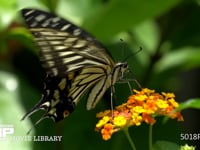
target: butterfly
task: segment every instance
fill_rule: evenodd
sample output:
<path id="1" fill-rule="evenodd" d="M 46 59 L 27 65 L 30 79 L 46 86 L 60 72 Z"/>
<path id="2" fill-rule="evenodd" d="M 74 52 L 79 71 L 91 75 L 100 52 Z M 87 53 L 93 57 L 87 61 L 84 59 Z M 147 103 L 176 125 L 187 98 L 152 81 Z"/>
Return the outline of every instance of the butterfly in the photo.
<path id="1" fill-rule="evenodd" d="M 45 110 L 45 112 L 36 124 L 45 118 L 51 118 L 56 122 L 62 120 L 70 114 L 75 108 L 83 95 L 88 91 L 88 95 L 86 107 L 89 110 L 93 109 L 102 97 L 108 88 L 113 87 L 115 83 L 121 80 L 128 67 L 127 62 L 121 62 L 115 63 L 112 57 L 104 46 L 91 35 L 81 28 L 66 20 L 51 13 L 34 9 L 22 9 L 22 15 L 30 31 L 33 35 L 36 43 L 39 49 L 39 58 L 43 67 L 47 74 L 46 78 L 44 82 L 44 87 L 41 99 L 30 111 L 26 113 L 22 119 L 23 120 L 39 110 Z"/>

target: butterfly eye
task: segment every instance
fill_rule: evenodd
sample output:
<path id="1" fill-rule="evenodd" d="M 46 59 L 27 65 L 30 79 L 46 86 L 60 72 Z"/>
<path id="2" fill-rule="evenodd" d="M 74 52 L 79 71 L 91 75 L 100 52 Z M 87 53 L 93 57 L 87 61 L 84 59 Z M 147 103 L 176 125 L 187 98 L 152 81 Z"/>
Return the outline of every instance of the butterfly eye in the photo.
<path id="1" fill-rule="evenodd" d="M 128 68 L 128 64 L 125 62 L 123 63 L 121 63 L 121 68 L 123 69 L 127 69 Z"/>

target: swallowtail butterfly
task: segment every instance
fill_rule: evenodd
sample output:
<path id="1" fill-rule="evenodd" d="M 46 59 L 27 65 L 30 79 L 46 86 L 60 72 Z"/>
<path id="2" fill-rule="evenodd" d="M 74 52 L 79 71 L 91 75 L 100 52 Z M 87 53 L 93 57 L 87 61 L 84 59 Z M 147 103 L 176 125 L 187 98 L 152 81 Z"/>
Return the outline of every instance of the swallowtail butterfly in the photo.
<path id="1" fill-rule="evenodd" d="M 45 110 L 44 115 L 38 120 L 36 124 L 45 118 L 51 118 L 56 122 L 60 121 L 70 114 L 74 109 L 84 93 L 89 90 L 89 93 L 87 101 L 87 110 L 94 108 L 105 92 L 108 88 L 113 86 L 116 82 L 122 79 L 124 73 L 128 67 L 126 62 L 115 63 L 105 47 L 87 32 L 68 21 L 53 14 L 39 10 L 33 9 L 22 9 L 22 15 L 30 31 L 33 35 L 39 50 L 39 56 L 41 63 L 47 74 L 44 84 L 43 93 L 41 99 L 29 112 L 25 114 L 22 120 L 28 117 L 37 111 L 41 109 Z"/>

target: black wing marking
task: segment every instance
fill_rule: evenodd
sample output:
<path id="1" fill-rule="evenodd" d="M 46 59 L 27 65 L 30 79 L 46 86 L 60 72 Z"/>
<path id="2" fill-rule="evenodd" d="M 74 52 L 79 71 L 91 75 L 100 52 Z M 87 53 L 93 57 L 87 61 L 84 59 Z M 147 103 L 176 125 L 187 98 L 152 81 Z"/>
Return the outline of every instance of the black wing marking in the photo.
<path id="1" fill-rule="evenodd" d="M 76 71 L 89 66 L 106 65 L 113 66 L 114 64 L 113 60 L 111 56 L 103 45 L 97 41 L 89 34 L 83 30 L 79 28 L 70 22 L 63 19 L 52 14 L 43 11 L 37 10 L 27 9 L 23 9 L 22 12 L 24 18 L 30 30 L 33 34 L 35 38 L 36 42 L 40 49 L 40 59 L 42 63 L 44 68 L 46 69 L 48 74 L 56 76 L 57 75 L 62 76 L 70 72 Z"/>

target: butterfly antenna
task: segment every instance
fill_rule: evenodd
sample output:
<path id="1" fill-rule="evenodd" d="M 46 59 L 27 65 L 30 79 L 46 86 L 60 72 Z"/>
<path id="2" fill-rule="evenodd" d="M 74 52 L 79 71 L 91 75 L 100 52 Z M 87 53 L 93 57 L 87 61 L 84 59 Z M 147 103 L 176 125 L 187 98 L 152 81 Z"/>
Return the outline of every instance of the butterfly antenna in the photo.
<path id="1" fill-rule="evenodd" d="M 129 55 L 126 57 L 125 58 L 122 62 L 124 62 L 130 58 L 130 57 L 134 56 L 141 51 L 142 51 L 142 47 L 140 45 L 139 49 L 140 50 L 138 50 L 134 53 L 130 55 Z"/>
<path id="2" fill-rule="evenodd" d="M 125 45 L 124 40 L 120 38 L 120 42 L 123 43 L 121 45 L 122 53 L 121 57 L 122 55 L 121 61 L 125 56 Z"/>
<path id="3" fill-rule="evenodd" d="M 132 87 L 129 81 L 134 81 L 141 90 L 142 88 L 142 87 L 140 83 L 134 78 L 132 79 L 127 82 L 128 84 L 128 86 L 130 90 L 131 94 L 133 94 Z M 126 62 L 130 57 L 134 56 L 141 51 L 142 51 L 142 47 L 140 45 L 139 49 L 140 50 L 138 50 L 134 53 L 126 57 L 125 58 L 122 62 Z M 134 76 L 133 72 L 129 70 L 128 71 Z M 123 42 L 123 41 L 121 38 L 120 40 Z"/>
<path id="4" fill-rule="evenodd" d="M 128 47 L 125 45 L 126 43 L 125 44 L 123 39 L 120 39 L 120 42 L 122 42 L 121 48 L 122 50 L 122 58 L 123 58 L 125 57 L 123 56 L 125 56 L 125 46 Z M 126 57 L 124 58 L 126 59 L 123 59 L 123 61 L 121 62 L 124 62 L 129 58 L 135 55 L 141 51 L 142 49 L 141 45 L 139 48 L 139 50 L 138 50 L 134 53 L 130 55 L 129 55 Z"/>

